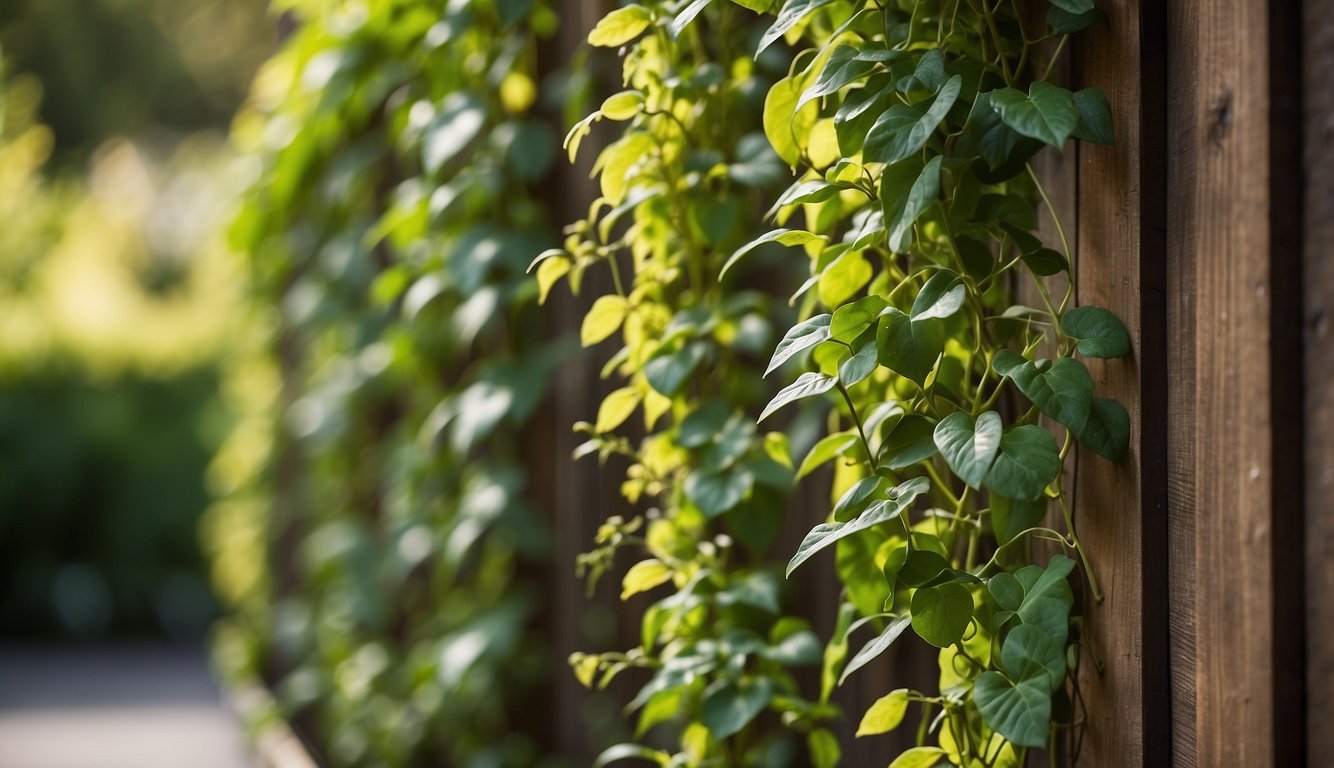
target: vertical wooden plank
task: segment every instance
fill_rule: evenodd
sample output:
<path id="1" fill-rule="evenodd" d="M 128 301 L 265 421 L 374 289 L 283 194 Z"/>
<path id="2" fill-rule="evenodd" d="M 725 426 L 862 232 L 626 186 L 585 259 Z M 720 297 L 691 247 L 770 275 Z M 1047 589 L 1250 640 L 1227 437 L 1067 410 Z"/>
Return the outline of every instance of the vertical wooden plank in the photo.
<path id="1" fill-rule="evenodd" d="M 1173 667 L 1174 765 L 1291 765 L 1293 752 L 1279 732 L 1293 727 L 1278 721 L 1287 699 L 1277 695 L 1290 636 L 1275 608 L 1288 597 L 1289 551 L 1276 560 L 1276 546 L 1290 506 L 1289 472 L 1275 448 L 1294 426 L 1282 417 L 1290 375 L 1282 371 L 1291 352 L 1286 340 L 1287 287 L 1295 282 L 1283 246 L 1283 223 L 1295 201 L 1287 194 L 1283 159 L 1291 141 L 1273 132 L 1275 116 L 1286 110 L 1279 66 L 1288 51 L 1273 48 L 1273 40 L 1284 40 L 1285 4 L 1253 0 L 1175 0 L 1168 5 L 1169 172 L 1168 320 L 1170 522 Z"/>
<path id="2" fill-rule="evenodd" d="M 1328 725 L 1334 717 L 1334 642 L 1329 630 L 1334 629 L 1334 389 L 1334 336 L 1329 327 L 1334 318 L 1334 17 L 1328 1 L 1308 0 L 1304 4 L 1304 178 L 1305 196 L 1304 239 L 1306 431 L 1305 440 L 1306 667 L 1307 765 L 1318 765 L 1312 756 L 1334 754 L 1334 729 Z"/>
<path id="3" fill-rule="evenodd" d="M 1103 88 L 1113 112 L 1116 140 L 1113 146 L 1080 145 L 1078 151 L 1078 303 L 1107 307 L 1122 318 L 1135 344 L 1131 358 L 1088 362 L 1098 393 L 1126 404 L 1131 417 L 1131 443 L 1125 460 L 1115 464 L 1081 450 L 1077 467 L 1075 522 L 1105 599 L 1099 605 L 1088 599 L 1087 641 L 1103 669 L 1087 663 L 1079 679 L 1088 714 L 1086 737 L 1077 761 L 1092 766 L 1160 765 L 1169 741 L 1167 699 L 1163 694 L 1167 655 L 1162 594 L 1165 580 L 1163 509 L 1165 475 L 1163 471 L 1165 362 L 1163 289 L 1162 58 L 1162 11 L 1158 4 L 1119 0 L 1101 4 L 1109 23 L 1092 28 L 1080 38 L 1075 72 L 1078 86 Z"/>

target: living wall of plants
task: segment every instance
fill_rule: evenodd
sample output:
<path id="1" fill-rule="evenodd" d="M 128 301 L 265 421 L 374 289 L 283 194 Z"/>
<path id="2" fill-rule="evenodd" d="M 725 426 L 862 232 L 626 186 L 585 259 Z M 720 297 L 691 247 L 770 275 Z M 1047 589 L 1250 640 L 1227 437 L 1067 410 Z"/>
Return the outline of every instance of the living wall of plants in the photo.
<path id="1" fill-rule="evenodd" d="M 538 744 L 544 724 L 530 705 L 553 667 L 533 628 L 542 615 L 541 564 L 548 548 L 547 527 L 529 499 L 520 435 L 544 393 L 560 348 L 548 344 L 537 309 L 538 288 L 524 272 L 533 254 L 556 240 L 555 228 L 534 191 L 559 148 L 552 127 L 532 116 L 540 94 L 536 47 L 553 33 L 558 15 L 545 2 L 432 2 L 405 0 L 367 4 L 312 1 L 281 4 L 292 33 L 257 78 L 249 109 L 237 117 L 234 136 L 261 164 L 232 234 L 247 257 L 269 335 L 255 362 L 280 382 L 251 396 L 252 418 L 229 448 L 232 493 L 217 513 L 242 535 L 219 553 L 219 574 L 238 610 L 219 638 L 220 659 L 232 676 L 258 675 L 273 687 L 280 708 L 331 765 L 523 766 L 547 764 Z M 260 562 L 251 557 L 257 541 L 269 554 Z"/>
<path id="2" fill-rule="evenodd" d="M 292 2 L 297 31 L 258 81 L 253 110 L 237 123 L 265 164 L 237 230 L 263 296 L 276 307 L 268 357 L 283 384 L 269 411 L 273 451 L 252 483 L 272 556 L 241 602 L 226 655 L 268 677 L 286 708 L 337 764 L 536 765 L 546 752 L 532 697 L 548 674 L 572 674 L 585 686 L 619 691 L 633 739 L 604 746 L 596 765 L 638 761 L 667 766 L 837 766 L 844 751 L 836 724 L 850 718 L 860 739 L 900 732 L 894 766 L 1018 766 L 1033 754 L 1077 761 L 1086 720 L 1079 670 L 1098 663 L 1082 641 L 1082 607 L 1102 597 L 1073 520 L 1069 471 L 1077 448 L 1117 462 L 1130 439 L 1126 408 L 1097 394 L 1085 360 L 1126 356 L 1131 340 L 1112 311 L 1076 301 L 1078 259 L 1034 159 L 1078 141 L 1112 143 L 1110 108 L 1099 89 L 1070 90 L 1054 78 L 1079 31 L 1106 21 L 1091 2 L 701 0 L 621 4 L 586 31 L 593 61 L 615 64 L 599 107 L 567 128 L 561 154 L 555 124 L 578 100 L 549 54 L 561 8 L 540 3 L 399 1 L 370 4 Z M 628 647 L 579 649 L 560 671 L 538 624 L 546 584 L 526 564 L 542 558 L 550 501 L 525 495 L 525 476 L 562 471 L 567 460 L 597 461 L 622 498 L 572 567 L 591 584 L 614 577 L 638 633 Z M 572 458 L 524 453 L 525 434 L 561 348 L 550 325 L 559 301 L 584 308 L 576 335 L 609 391 L 571 426 L 583 441 Z M 897 643 L 919 643 L 937 655 L 936 686 L 891 686 L 851 708 L 834 704 L 836 689 Z M 841 588 L 799 604 L 786 580 L 797 569 L 828 569 Z M 552 162 L 595 156 L 591 185 L 542 187 Z M 585 196 L 588 214 L 573 223 L 551 220 L 552 194 Z M 828 505 L 812 512 L 797 501 L 802 484 L 817 484 Z M 786 549 L 783 533 L 807 518 L 824 520 Z"/>

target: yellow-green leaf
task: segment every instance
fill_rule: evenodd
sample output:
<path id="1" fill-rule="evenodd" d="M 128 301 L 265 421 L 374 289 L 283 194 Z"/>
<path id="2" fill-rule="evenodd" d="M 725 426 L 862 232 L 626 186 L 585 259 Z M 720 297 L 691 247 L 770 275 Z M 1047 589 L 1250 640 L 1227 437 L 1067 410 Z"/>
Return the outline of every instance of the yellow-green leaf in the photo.
<path id="1" fill-rule="evenodd" d="M 569 272 L 571 265 L 570 260 L 563 256 L 555 256 L 544 260 L 539 264 L 536 276 L 539 288 L 539 304 L 544 304 L 554 284 Z"/>
<path id="2" fill-rule="evenodd" d="M 657 559 L 648 559 L 635 564 L 628 570 L 623 579 L 621 597 L 622 601 L 636 594 L 649 590 L 666 582 L 671 578 L 672 572 L 670 568 Z"/>
<path id="3" fill-rule="evenodd" d="M 601 106 L 600 111 L 605 118 L 615 121 L 627 120 L 638 114 L 644 102 L 644 97 L 642 93 L 636 90 L 626 90 L 608 97 Z"/>
<path id="4" fill-rule="evenodd" d="M 615 10 L 600 20 L 588 36 L 589 45 L 605 47 L 616 47 L 629 42 L 642 33 L 649 25 L 652 19 L 652 13 L 646 8 L 636 3 Z"/>
<path id="5" fill-rule="evenodd" d="M 946 753 L 943 749 L 935 747 L 914 747 L 902 753 L 890 764 L 889 768 L 933 768 Z"/>
<path id="6" fill-rule="evenodd" d="M 827 307 L 840 307 L 865 285 L 873 275 L 873 269 L 860 252 L 847 251 L 830 263 L 821 274 L 818 285 L 818 292 L 820 299 Z"/>
<path id="7" fill-rule="evenodd" d="M 608 295 L 597 298 L 582 322 L 580 337 L 583 346 L 591 346 L 609 337 L 619 329 L 625 318 L 628 311 L 628 303 L 625 298 L 617 295 Z"/>
<path id="8" fill-rule="evenodd" d="M 578 681 L 587 688 L 591 688 L 600 664 L 599 656 L 580 653 L 576 653 L 571 655 L 569 660 Z"/>
<path id="9" fill-rule="evenodd" d="M 907 689 L 897 689 L 877 700 L 866 712 L 863 717 L 856 733 L 857 737 L 887 733 L 895 729 L 901 723 L 909 702 Z"/>
<path id="10" fill-rule="evenodd" d="M 624 387 L 609 394 L 602 402 L 598 411 L 595 430 L 600 433 L 608 432 L 621 425 L 634 411 L 643 398 L 642 392 L 638 389 L 630 387 Z"/>

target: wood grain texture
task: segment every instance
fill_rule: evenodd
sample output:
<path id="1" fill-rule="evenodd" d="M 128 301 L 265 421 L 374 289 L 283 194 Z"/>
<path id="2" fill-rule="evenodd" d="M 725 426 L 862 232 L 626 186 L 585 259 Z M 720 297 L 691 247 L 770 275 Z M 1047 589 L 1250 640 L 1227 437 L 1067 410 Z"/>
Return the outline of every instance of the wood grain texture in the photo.
<path id="1" fill-rule="evenodd" d="M 1094 656 L 1102 662 L 1102 671 L 1087 663 L 1082 670 L 1080 686 L 1088 707 L 1087 731 L 1078 763 L 1096 766 L 1159 765 L 1167 744 L 1166 649 L 1162 595 L 1166 576 L 1163 557 L 1164 421 L 1161 396 L 1166 385 L 1164 364 L 1162 110 L 1161 10 L 1155 3 L 1146 8 L 1136 0 L 1101 3 L 1109 22 L 1091 29 L 1078 42 L 1075 74 L 1078 86 L 1103 88 L 1113 111 L 1117 142 L 1111 146 L 1080 144 L 1078 152 L 1078 304 L 1108 307 L 1123 319 L 1134 341 L 1134 353 L 1124 360 L 1088 360 L 1098 393 L 1125 403 L 1131 417 L 1131 444 L 1125 460 L 1114 464 L 1086 450 L 1079 453 L 1074 518 L 1105 599 L 1100 605 L 1088 600 L 1087 638 Z"/>
<path id="2" fill-rule="evenodd" d="M 1271 276 L 1268 4 L 1262 0 L 1175 0 L 1168 4 L 1168 194 L 1171 205 L 1168 230 L 1169 518 L 1171 547 L 1173 760 L 1175 766 L 1275 765 L 1273 623 L 1273 469 L 1271 403 Z"/>
<path id="3" fill-rule="evenodd" d="M 1306 623 L 1306 709 L 1308 766 L 1319 764 L 1309 756 L 1334 754 L 1334 728 L 1328 727 L 1334 712 L 1334 612 L 1334 388 L 1334 335 L 1329 327 L 1334 318 L 1334 18 L 1328 1 L 1306 0 L 1305 5 L 1304 180 L 1305 381 L 1306 385 L 1305 485 Z"/>

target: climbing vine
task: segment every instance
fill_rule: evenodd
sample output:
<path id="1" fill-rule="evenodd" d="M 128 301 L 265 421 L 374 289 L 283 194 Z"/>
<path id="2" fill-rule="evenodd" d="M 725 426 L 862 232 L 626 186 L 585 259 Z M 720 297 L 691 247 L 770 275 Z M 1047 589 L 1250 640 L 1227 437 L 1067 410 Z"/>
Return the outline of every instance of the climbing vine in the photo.
<path id="1" fill-rule="evenodd" d="M 235 617 L 223 657 L 269 678 L 285 715 L 298 721 L 330 765 L 537 765 L 543 761 L 538 722 L 521 716 L 548 666 L 531 627 L 542 604 L 524 565 L 542 562 L 546 529 L 526 498 L 519 432 L 543 396 L 554 355 L 545 348 L 526 256 L 557 240 L 543 204 L 532 192 L 558 151 L 558 135 L 531 114 L 538 92 L 537 43 L 554 32 L 557 16 L 545 2 L 395 0 L 368 4 L 290 0 L 294 32 L 257 80 L 251 108 L 236 119 L 236 141 L 258 157 L 263 170 L 236 225 L 236 243 L 248 254 L 259 300 L 277 308 L 270 354 L 283 382 L 270 420 L 274 448 L 266 472 L 238 485 L 237 498 L 268 500 L 269 575 Z"/>
<path id="2" fill-rule="evenodd" d="M 798 292 L 806 317 L 778 342 L 767 375 L 801 360 L 809 368 L 773 398 L 761 419 L 796 401 L 833 404 L 827 433 L 804 458 L 806 467 L 835 462 L 831 520 L 810 530 L 788 565 L 788 574 L 833 549 L 848 603 L 859 616 L 833 643 L 864 633 L 867 638 L 839 673 L 844 680 L 909 631 L 939 650 L 939 690 L 889 690 L 862 715 L 858 736 L 872 736 L 897 729 L 915 704 L 918 721 L 914 743 L 893 765 L 1022 766 L 1029 748 L 1056 750 L 1062 735 L 1076 758 L 1083 719 L 1077 672 L 1081 661 L 1081 623 L 1068 577 L 1080 566 L 1091 599 L 1102 599 L 1075 529 L 1065 473 L 1076 443 L 1113 461 L 1123 457 L 1129 440 L 1129 417 L 1121 404 L 1098 396 L 1083 358 L 1116 358 L 1130 353 L 1130 340 L 1122 323 L 1105 308 L 1075 305 L 1075 262 L 1065 230 L 1031 160 L 1045 145 L 1060 150 L 1070 140 L 1112 142 L 1109 104 L 1097 88 L 1072 92 L 1048 80 L 1071 35 L 1102 19 L 1090 0 L 1052 0 L 1044 20 L 1023 15 L 1026 4 L 968 0 L 902 0 L 883 3 L 788 0 L 759 42 L 759 52 L 782 41 L 794 47 L 789 74 L 769 89 L 764 109 L 765 132 L 778 155 L 801 175 L 775 202 L 776 228 L 735 251 L 729 269 L 769 242 L 804 248 L 811 276 Z M 1052 217 L 1060 249 L 1048 247 L 1037 237 L 1038 208 Z M 1021 304 L 1021 285 L 1038 307 Z M 1035 557 L 1037 540 L 1054 555 Z"/>
<path id="3" fill-rule="evenodd" d="M 575 426 L 589 438 L 576 453 L 629 461 L 621 492 L 644 514 L 613 516 L 600 528 L 595 549 L 580 558 L 580 567 L 593 581 L 612 567 L 617 552 L 627 549 L 640 557 L 623 576 L 622 599 L 652 590 L 661 596 L 643 612 L 641 642 L 627 651 L 574 655 L 570 660 L 580 681 L 601 686 L 634 669 L 647 678 L 627 709 L 637 713 L 636 733 L 646 741 L 610 747 L 597 764 L 634 756 L 673 765 L 783 766 L 796 760 L 792 736 L 803 735 L 814 765 L 831 766 L 838 760 L 838 741 L 821 724 L 837 714 L 828 702 L 832 680 L 814 701 L 804 698 L 788 668 L 821 663 L 820 641 L 803 620 L 784 614 L 781 576 L 764 558 L 781 525 L 794 474 L 787 440 L 781 433 L 758 433 L 753 410 L 766 396 L 758 375 L 775 337 L 774 317 L 786 309 L 765 292 L 715 280 L 726 258 L 760 224 L 763 199 L 776 193 L 787 172 L 769 147 L 760 122 L 763 93 L 779 74 L 752 61 L 749 48 L 759 29 L 754 15 L 728 3 L 695 3 L 683 11 L 678 3 L 631 4 L 609 13 L 589 34 L 591 45 L 623 49 L 623 88 L 572 129 L 565 142 L 572 159 L 595 122 L 613 122 L 620 131 L 598 155 L 595 167 L 600 192 L 586 219 L 570 225 L 564 247 L 543 252 L 533 265 L 544 298 L 561 279 L 578 292 L 589 269 L 605 270 L 611 286 L 593 301 L 579 333 L 585 346 L 615 347 L 602 372 L 622 385 L 603 399 L 593 422 Z M 672 743 L 667 751 L 646 745 Z"/>

